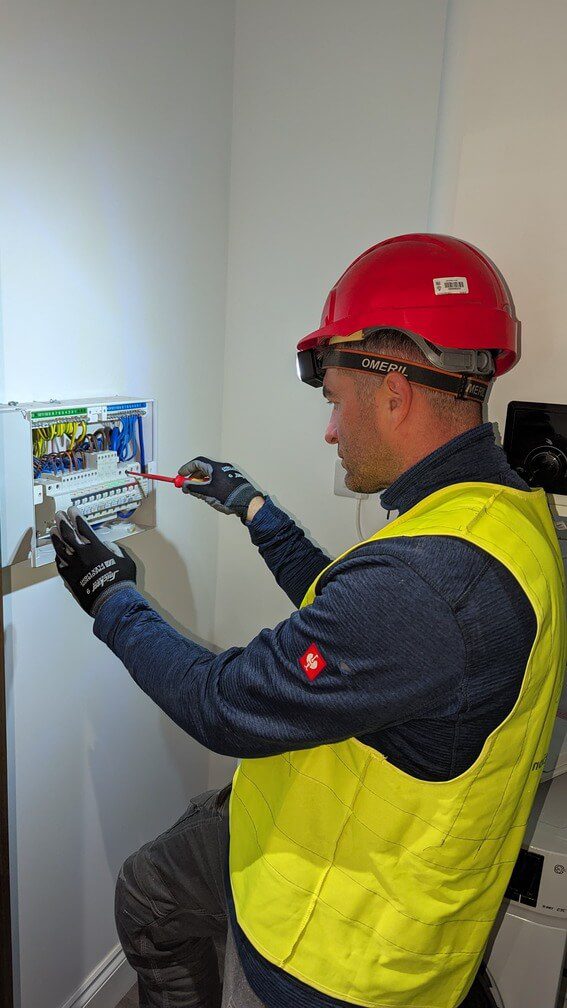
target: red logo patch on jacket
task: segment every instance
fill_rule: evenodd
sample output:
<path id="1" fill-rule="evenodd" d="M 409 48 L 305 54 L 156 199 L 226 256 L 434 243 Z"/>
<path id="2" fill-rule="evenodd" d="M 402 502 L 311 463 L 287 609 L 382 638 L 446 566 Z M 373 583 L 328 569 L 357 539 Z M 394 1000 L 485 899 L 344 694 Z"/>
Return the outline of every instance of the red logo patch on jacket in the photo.
<path id="1" fill-rule="evenodd" d="M 327 664 L 320 652 L 316 644 L 312 643 L 298 661 L 309 679 L 313 680 L 323 671 Z"/>

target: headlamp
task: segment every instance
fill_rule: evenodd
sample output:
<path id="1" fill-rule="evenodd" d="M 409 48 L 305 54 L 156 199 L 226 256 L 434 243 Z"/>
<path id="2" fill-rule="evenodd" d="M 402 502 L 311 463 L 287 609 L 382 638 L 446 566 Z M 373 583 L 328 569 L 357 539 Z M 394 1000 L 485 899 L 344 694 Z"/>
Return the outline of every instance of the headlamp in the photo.
<path id="1" fill-rule="evenodd" d="M 321 387 L 323 383 L 323 378 L 324 370 L 321 365 L 322 355 L 321 351 L 310 349 L 299 351 L 296 356 L 296 366 L 299 379 L 303 382 L 314 387 Z"/>

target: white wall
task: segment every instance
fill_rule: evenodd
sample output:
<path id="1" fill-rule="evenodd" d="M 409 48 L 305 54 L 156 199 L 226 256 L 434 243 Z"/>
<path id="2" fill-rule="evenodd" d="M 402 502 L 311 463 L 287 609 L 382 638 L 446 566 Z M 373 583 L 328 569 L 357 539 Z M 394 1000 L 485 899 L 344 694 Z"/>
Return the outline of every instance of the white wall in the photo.
<path id="1" fill-rule="evenodd" d="M 158 461 L 162 472 L 172 472 L 199 450 L 218 455 L 220 444 L 234 15 L 232 0 L 99 0 L 95 3 L 64 0 L 5 0 L 0 11 L 0 234 L 3 379 L 0 400 L 120 394 L 155 395 L 159 405 Z M 112 913 L 114 881 L 122 859 L 180 815 L 190 796 L 207 786 L 208 753 L 173 726 L 139 690 L 109 651 L 92 636 L 90 623 L 64 589 L 53 566 L 42 572 L 5 571 L 12 845 L 14 880 L 18 1007 L 60 1008 L 117 942 Z M 130 540 L 140 562 L 142 588 L 173 621 L 207 641 L 212 637 L 218 523 L 216 514 L 169 488 L 159 491 L 159 530 Z"/>
<path id="2" fill-rule="evenodd" d="M 429 230 L 452 233 L 476 244 L 490 255 L 508 279 L 522 326 L 522 360 L 511 373 L 495 383 L 489 402 L 489 419 L 497 421 L 503 435 L 507 403 L 514 399 L 565 403 L 565 370 L 567 363 L 564 296 L 567 265 L 567 202 L 565 194 L 565 166 L 567 162 L 566 100 L 567 90 L 567 65 L 564 45 L 567 34 L 567 5 L 561 0 L 547 0 L 542 7 L 525 0 L 454 0 L 449 17 L 439 136 Z"/>
<path id="3" fill-rule="evenodd" d="M 393 233 L 426 229 L 444 38 L 445 2 L 359 0 L 346 4 L 339 0 L 237 0 L 234 119 L 232 152 L 226 358 L 222 455 L 238 463 L 328 550 L 335 553 L 355 540 L 353 501 L 331 496 L 336 452 L 322 441 L 329 411 L 320 393 L 297 382 L 294 349 L 300 337 L 317 327 L 327 292 L 355 255 Z M 252 554 L 248 534 L 238 522 L 221 522 L 215 633 L 220 645 L 246 643 L 260 629 L 288 616 L 291 606 L 259 559 Z"/>

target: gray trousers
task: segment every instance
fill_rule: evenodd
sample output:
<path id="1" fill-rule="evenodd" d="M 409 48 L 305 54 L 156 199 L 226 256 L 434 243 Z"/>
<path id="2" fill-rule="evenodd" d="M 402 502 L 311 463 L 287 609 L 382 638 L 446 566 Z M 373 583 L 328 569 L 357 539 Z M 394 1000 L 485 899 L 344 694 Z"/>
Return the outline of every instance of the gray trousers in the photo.
<path id="1" fill-rule="evenodd" d="M 224 789 L 207 791 L 193 798 L 184 814 L 173 826 L 128 858 L 122 867 L 117 880 L 115 910 L 117 929 L 126 957 L 138 975 L 139 1001 L 141 1008 L 265 1008 L 249 986 L 242 970 L 228 923 L 223 877 L 228 845 L 228 799 L 231 788 L 229 784 Z"/>

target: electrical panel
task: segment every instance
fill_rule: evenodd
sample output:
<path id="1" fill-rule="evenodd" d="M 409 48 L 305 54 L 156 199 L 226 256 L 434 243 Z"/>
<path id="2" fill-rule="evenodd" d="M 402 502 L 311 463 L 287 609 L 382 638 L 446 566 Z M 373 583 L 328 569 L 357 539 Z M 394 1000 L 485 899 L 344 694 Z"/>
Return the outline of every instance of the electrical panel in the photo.
<path id="1" fill-rule="evenodd" d="M 16 403 L 0 406 L 0 471 L 3 475 L 0 499 L 3 566 L 25 561 L 36 567 L 53 561 L 55 557 L 49 534 L 57 512 L 76 506 L 103 541 L 113 541 L 156 526 L 155 490 L 153 484 L 144 474 L 155 471 L 156 416 L 155 401 L 145 398 L 114 397 L 96 399 L 52 400 L 48 402 Z"/>

